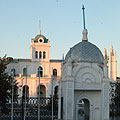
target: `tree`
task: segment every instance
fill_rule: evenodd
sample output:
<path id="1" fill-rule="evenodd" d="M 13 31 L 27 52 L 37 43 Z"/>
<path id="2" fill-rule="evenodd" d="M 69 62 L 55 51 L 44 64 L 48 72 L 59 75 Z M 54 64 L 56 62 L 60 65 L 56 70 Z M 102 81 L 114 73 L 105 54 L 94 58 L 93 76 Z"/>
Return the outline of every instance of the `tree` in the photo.
<path id="1" fill-rule="evenodd" d="M 12 82 L 14 86 L 14 93 L 18 93 L 16 92 L 18 88 L 17 86 L 17 83 L 13 76 L 8 74 L 8 73 L 5 72 L 5 68 L 6 70 L 8 63 L 9 65 L 9 59 L 6 58 L 6 56 L 2 57 L 4 58 L 0 58 L 0 107 L 2 111 L 2 112 L 8 107 L 6 106 L 9 101 L 11 100 L 12 94 Z M 14 94 L 14 102 L 16 100 L 17 96 L 17 94 Z"/>
<path id="2" fill-rule="evenodd" d="M 115 113 L 120 115 L 120 81 L 117 81 L 115 84 L 115 91 L 114 102 L 116 111 L 117 112 Z"/>

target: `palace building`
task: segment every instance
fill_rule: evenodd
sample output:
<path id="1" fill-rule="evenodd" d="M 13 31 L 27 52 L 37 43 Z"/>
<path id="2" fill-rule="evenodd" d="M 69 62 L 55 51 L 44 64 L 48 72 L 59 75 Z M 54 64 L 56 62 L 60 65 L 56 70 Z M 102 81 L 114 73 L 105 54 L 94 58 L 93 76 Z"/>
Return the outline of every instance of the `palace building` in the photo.
<path id="1" fill-rule="evenodd" d="M 25 85 L 27 89 L 27 96 L 32 97 L 37 97 L 38 93 L 39 83 L 40 80 L 40 95 L 43 97 L 47 97 L 51 95 L 53 90 L 53 94 L 58 91 L 58 83 L 60 79 L 61 73 L 61 66 L 62 60 L 50 59 L 50 43 L 48 39 L 43 35 L 42 36 L 41 32 L 39 28 L 39 33 L 35 38 L 31 39 L 30 52 L 30 59 L 12 59 L 10 63 L 7 67 L 7 72 L 9 73 L 13 72 L 14 74 L 14 76 L 18 83 L 19 87 L 18 93 L 20 98 L 22 95 L 22 90 L 24 93 Z"/>

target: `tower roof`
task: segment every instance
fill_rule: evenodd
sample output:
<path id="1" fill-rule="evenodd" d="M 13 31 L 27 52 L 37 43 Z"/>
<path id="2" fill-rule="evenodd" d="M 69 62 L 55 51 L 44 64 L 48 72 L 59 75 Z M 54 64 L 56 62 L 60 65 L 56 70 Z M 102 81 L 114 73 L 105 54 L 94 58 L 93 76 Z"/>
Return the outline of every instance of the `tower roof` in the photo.
<path id="1" fill-rule="evenodd" d="M 48 43 L 48 39 L 43 35 L 40 34 L 36 36 L 34 40 L 34 42 L 38 42 L 39 39 L 40 41 L 41 37 L 44 41 L 44 43 Z"/>
<path id="2" fill-rule="evenodd" d="M 48 39 L 43 35 L 41 33 L 40 20 L 39 23 L 39 34 L 35 36 L 34 41 L 35 42 L 37 42 L 41 39 L 45 40 L 44 41 L 44 43 L 48 43 Z"/>

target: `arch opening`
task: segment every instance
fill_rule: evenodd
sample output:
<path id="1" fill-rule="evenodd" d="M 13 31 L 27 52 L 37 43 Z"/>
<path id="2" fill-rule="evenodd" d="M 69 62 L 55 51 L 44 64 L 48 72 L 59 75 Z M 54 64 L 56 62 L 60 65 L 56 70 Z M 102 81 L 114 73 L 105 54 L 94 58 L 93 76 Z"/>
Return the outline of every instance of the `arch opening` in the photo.
<path id="1" fill-rule="evenodd" d="M 38 58 L 38 51 L 36 51 L 35 54 L 35 58 Z"/>
<path id="2" fill-rule="evenodd" d="M 29 97 L 29 86 L 28 85 L 24 85 L 23 88 L 23 99 L 25 99 L 25 95 L 26 95 L 26 99 L 30 98 Z"/>
<path id="3" fill-rule="evenodd" d="M 39 77 L 43 77 L 43 69 L 40 65 L 37 70 L 37 76 Z"/>
<path id="4" fill-rule="evenodd" d="M 90 103 L 88 99 L 81 99 L 78 104 L 77 107 L 78 107 L 77 116 L 78 119 L 76 120 L 90 120 Z"/>
<path id="5" fill-rule="evenodd" d="M 23 76 L 27 76 L 27 68 L 23 68 Z"/>
<path id="6" fill-rule="evenodd" d="M 46 87 L 44 85 L 40 85 L 40 97 L 46 97 Z M 39 94 L 39 85 L 37 88 L 37 97 Z"/>
<path id="7" fill-rule="evenodd" d="M 56 77 L 57 77 L 57 69 L 53 69 L 53 76 Z"/>
<path id="8" fill-rule="evenodd" d="M 42 52 L 40 50 L 39 55 L 39 59 L 43 58 L 42 57 Z"/>

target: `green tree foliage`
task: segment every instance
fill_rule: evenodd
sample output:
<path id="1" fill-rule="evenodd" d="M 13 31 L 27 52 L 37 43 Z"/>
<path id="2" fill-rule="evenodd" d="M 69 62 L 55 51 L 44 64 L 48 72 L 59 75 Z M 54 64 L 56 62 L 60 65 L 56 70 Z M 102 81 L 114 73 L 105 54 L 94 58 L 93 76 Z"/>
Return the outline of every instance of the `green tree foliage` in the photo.
<path id="1" fill-rule="evenodd" d="M 6 56 L 2 58 L 0 58 L 0 106 L 1 110 L 2 110 L 6 109 L 6 105 L 7 105 L 10 100 L 11 102 L 12 92 L 12 82 L 14 86 L 14 102 L 17 98 L 17 89 L 18 89 L 16 80 L 15 80 L 13 75 L 9 75 L 9 74 L 5 72 L 5 68 L 6 70 L 8 63 L 9 65 L 9 59 L 6 58 Z"/>
<path id="2" fill-rule="evenodd" d="M 120 116 L 120 81 L 117 81 L 115 85 L 115 94 L 114 101 L 116 112 L 115 110 L 116 114 L 119 114 Z"/>

